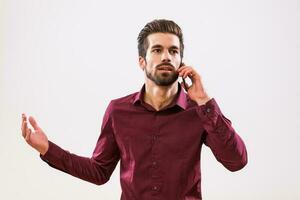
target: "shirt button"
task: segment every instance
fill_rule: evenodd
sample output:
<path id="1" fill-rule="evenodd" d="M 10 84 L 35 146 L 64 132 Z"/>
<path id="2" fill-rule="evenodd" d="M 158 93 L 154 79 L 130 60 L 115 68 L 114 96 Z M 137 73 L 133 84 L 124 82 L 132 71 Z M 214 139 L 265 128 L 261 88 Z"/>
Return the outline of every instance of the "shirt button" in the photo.
<path id="1" fill-rule="evenodd" d="M 212 110 L 209 108 L 207 108 L 206 111 L 208 113 Z"/>
<path id="2" fill-rule="evenodd" d="M 158 190 L 158 187 L 157 186 L 153 186 L 153 190 L 156 191 Z"/>
<path id="3" fill-rule="evenodd" d="M 155 160 L 153 163 L 152 161 L 152 167 L 153 169 L 157 169 L 158 168 L 158 164 Z"/>

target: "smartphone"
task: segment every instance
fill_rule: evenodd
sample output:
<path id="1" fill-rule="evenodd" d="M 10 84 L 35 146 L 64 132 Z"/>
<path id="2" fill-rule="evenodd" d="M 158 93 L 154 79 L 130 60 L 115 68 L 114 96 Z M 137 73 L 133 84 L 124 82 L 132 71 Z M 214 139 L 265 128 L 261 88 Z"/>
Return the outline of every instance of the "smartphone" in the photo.
<path id="1" fill-rule="evenodd" d="M 182 76 L 181 79 L 182 77 L 182 81 L 184 84 L 184 88 L 186 91 L 187 93 L 188 89 L 187 86 L 185 85 L 187 85 L 185 80 Z M 184 64 L 183 62 L 181 63 L 179 68 L 185 65 Z"/>

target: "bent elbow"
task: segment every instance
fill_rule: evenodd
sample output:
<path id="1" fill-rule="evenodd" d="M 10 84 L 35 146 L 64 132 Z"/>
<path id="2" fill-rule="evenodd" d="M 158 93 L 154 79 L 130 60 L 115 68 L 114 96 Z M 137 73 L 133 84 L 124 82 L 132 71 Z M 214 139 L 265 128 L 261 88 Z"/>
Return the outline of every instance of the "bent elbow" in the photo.
<path id="1" fill-rule="evenodd" d="M 227 167 L 226 168 L 232 172 L 238 171 L 242 169 L 247 165 L 248 161 L 247 154 L 243 155 L 245 156 L 240 156 L 242 157 L 238 160 L 237 160 L 229 166 Z"/>
<path id="2" fill-rule="evenodd" d="M 98 180 L 93 182 L 94 184 L 99 186 L 102 185 L 103 185 L 108 182 L 109 179 L 104 179 L 106 180 Z"/>
<path id="3" fill-rule="evenodd" d="M 239 163 L 235 163 L 237 164 L 229 168 L 228 169 L 232 172 L 238 171 L 242 169 L 246 166 L 248 161 L 247 160 L 246 158 L 245 160 L 241 160 Z"/>

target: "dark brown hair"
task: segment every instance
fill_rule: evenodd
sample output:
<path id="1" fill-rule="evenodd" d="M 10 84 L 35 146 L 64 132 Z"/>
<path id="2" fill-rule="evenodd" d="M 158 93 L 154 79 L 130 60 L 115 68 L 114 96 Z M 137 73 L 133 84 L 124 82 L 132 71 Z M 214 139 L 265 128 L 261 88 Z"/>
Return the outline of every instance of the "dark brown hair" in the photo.
<path id="1" fill-rule="evenodd" d="M 147 40 L 148 35 L 152 34 L 153 33 L 170 33 L 175 35 L 178 36 L 180 43 L 180 54 L 182 59 L 183 57 L 183 53 L 184 47 L 183 40 L 183 36 L 181 28 L 173 21 L 164 19 L 156 19 L 146 24 L 142 30 L 140 32 L 137 39 L 138 41 L 138 52 L 140 57 L 141 55 L 144 59 L 145 58 L 147 49 L 148 49 L 148 38 Z"/>

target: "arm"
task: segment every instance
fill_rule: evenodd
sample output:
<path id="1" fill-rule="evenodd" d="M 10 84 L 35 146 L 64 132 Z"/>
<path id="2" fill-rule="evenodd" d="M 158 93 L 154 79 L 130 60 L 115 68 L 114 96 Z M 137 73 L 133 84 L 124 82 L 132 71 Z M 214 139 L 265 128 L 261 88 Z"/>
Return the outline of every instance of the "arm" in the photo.
<path id="1" fill-rule="evenodd" d="M 35 130 L 34 132 L 28 128 L 23 125 L 22 129 L 24 133 L 23 134 L 28 144 L 29 144 L 40 152 L 40 157 L 52 167 L 67 173 L 71 175 L 90 182 L 99 185 L 106 183 L 109 179 L 119 160 L 119 151 L 114 137 L 111 119 L 110 120 L 109 108 L 105 114 L 102 125 L 101 129 L 101 133 L 98 140 L 93 154 L 91 158 L 79 156 L 71 153 L 61 148 L 52 142 L 47 140 L 36 139 L 40 135 L 45 135 L 43 131 L 38 127 L 36 121 L 31 117 L 29 120 Z M 44 145 L 40 144 L 47 144 L 48 148 Z M 39 146 L 43 146 L 45 148 L 39 148 Z M 26 116 L 25 119 L 26 122 Z"/>
<path id="2" fill-rule="evenodd" d="M 247 163 L 247 153 L 245 145 L 240 136 L 236 133 L 231 124 L 231 121 L 224 116 L 221 111 L 215 100 L 210 98 L 207 94 L 203 86 L 201 78 L 199 74 L 191 67 L 187 66 L 184 66 L 178 69 L 179 75 L 184 78 L 189 77 L 192 82 L 191 86 L 186 85 L 188 96 L 198 104 L 197 112 L 204 127 L 205 131 L 204 143 L 210 147 L 217 160 L 222 163 L 225 167 L 231 171 L 236 171 L 244 167 Z"/>
<path id="3" fill-rule="evenodd" d="M 225 166 L 228 170 L 232 171 L 236 171 L 242 169 L 247 163 L 247 153 L 245 145 L 243 141 L 233 128 L 231 124 L 231 121 L 224 116 L 221 111 L 215 100 L 216 99 L 211 99 L 204 105 L 199 106 L 197 110 L 199 117 L 203 124 L 205 131 L 204 142 L 212 151 L 217 160 Z"/>

